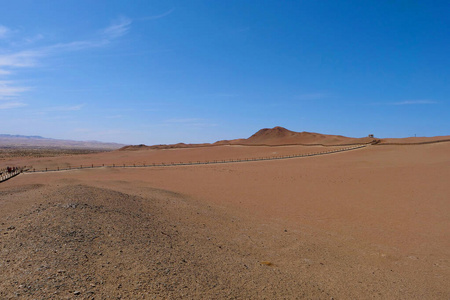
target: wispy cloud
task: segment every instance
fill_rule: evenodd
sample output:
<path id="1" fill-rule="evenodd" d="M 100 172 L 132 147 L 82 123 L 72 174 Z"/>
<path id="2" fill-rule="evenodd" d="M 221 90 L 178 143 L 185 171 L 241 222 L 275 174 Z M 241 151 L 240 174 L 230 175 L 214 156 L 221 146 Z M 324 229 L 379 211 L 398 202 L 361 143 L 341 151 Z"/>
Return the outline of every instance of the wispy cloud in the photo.
<path id="1" fill-rule="evenodd" d="M 204 96 L 209 97 L 226 98 L 232 98 L 241 96 L 239 94 L 227 93 L 213 93 L 211 94 L 207 94 Z"/>
<path id="2" fill-rule="evenodd" d="M 173 119 L 169 119 L 165 120 L 165 123 L 190 123 L 202 121 L 204 120 L 200 118 L 171 118 Z"/>
<path id="3" fill-rule="evenodd" d="M 409 100 L 393 102 L 376 102 L 370 103 L 367 105 L 378 106 L 395 106 L 422 105 L 427 105 L 438 104 L 439 102 L 432 100 L 422 99 L 424 100 Z"/>
<path id="4" fill-rule="evenodd" d="M 151 16 L 145 17 L 139 19 L 137 19 L 141 21 L 150 20 L 160 19 L 165 17 L 171 14 L 175 9 L 173 8 L 166 12 L 158 15 Z"/>
<path id="5" fill-rule="evenodd" d="M 248 27 L 243 27 L 236 30 L 236 32 L 245 32 L 250 31 L 251 28 L 247 26 Z"/>
<path id="6" fill-rule="evenodd" d="M 75 41 L 63 43 L 59 43 L 43 47 L 5 54 L 0 54 L 0 67 L 9 67 L 13 68 L 30 67 L 36 66 L 38 59 L 52 54 L 56 52 L 73 51 L 103 46 L 115 39 L 124 35 L 130 30 L 131 19 L 121 17 L 114 21 L 112 24 L 101 31 L 101 35 L 96 38 L 85 40 Z M 31 41 L 43 38 L 43 35 L 39 34 L 29 40 Z"/>
<path id="7" fill-rule="evenodd" d="M 390 105 L 414 105 L 431 104 L 435 104 L 439 103 L 437 101 L 429 100 L 406 100 L 408 101 L 394 102 L 390 103 Z"/>
<path id="8" fill-rule="evenodd" d="M 0 69 L 0 76 L 3 75 L 9 75 L 13 72 L 9 71 Z"/>
<path id="9" fill-rule="evenodd" d="M 28 37 L 24 38 L 24 42 L 28 44 L 35 43 L 37 41 L 44 39 L 44 35 L 42 34 L 37 34 L 37 35 L 30 37 Z"/>
<path id="10" fill-rule="evenodd" d="M 168 119 L 163 122 L 163 125 L 168 126 L 178 126 L 199 127 L 203 128 L 206 127 L 210 127 L 217 126 L 217 124 L 212 123 L 205 119 L 199 118 L 171 118 L 173 119 Z"/>
<path id="11" fill-rule="evenodd" d="M 2 25 L 0 25 L 0 39 L 5 38 L 8 36 L 11 31 L 10 29 Z"/>
<path id="12" fill-rule="evenodd" d="M 30 90 L 30 89 L 31 88 L 27 87 L 14 86 L 12 81 L 0 81 L 0 100 L 15 97 L 24 92 Z"/>
<path id="13" fill-rule="evenodd" d="M 27 105 L 26 104 L 21 102 L 6 102 L 4 103 L 0 103 L 0 110 L 16 108 L 22 107 Z"/>
<path id="14" fill-rule="evenodd" d="M 110 41 L 106 39 L 99 39 L 97 40 L 91 40 L 77 41 L 65 43 L 60 43 L 41 48 L 39 51 L 43 56 L 48 56 L 54 54 L 72 51 L 78 51 L 91 48 L 94 48 L 106 45 Z"/>
<path id="15" fill-rule="evenodd" d="M 78 51 L 91 48 L 105 46 L 114 40 L 124 35 L 129 31 L 132 20 L 125 17 L 120 17 L 109 26 L 97 33 L 97 36 L 90 39 L 61 43 L 17 51 L 8 52 L 5 48 L 0 55 L 0 75 L 3 79 L 7 78 L 17 70 L 25 68 L 35 68 L 40 66 L 42 58 L 71 51 Z M 12 80 L 0 81 L 0 99 L 19 97 L 22 93 L 30 90 L 29 87 L 20 86 Z M 12 30 L 0 24 L 0 39 L 7 37 Z M 25 44 L 28 48 L 30 44 L 45 37 L 41 34 L 38 34 L 33 37 L 28 39 Z M 3 103 L 3 107 L 11 108 L 12 107 L 19 107 L 19 102 L 9 102 L 9 104 Z M 58 110 L 79 110 L 83 106 L 75 106 L 73 107 L 58 108 Z"/>
<path id="16" fill-rule="evenodd" d="M 7 68 L 17 68 L 32 67 L 36 65 L 38 58 L 43 56 L 45 54 L 39 50 L 25 50 L 27 51 L 22 51 L 14 53 L 0 55 L 0 67 Z"/>
<path id="17" fill-rule="evenodd" d="M 52 112 L 57 111 L 78 111 L 82 109 L 85 105 L 86 104 L 77 104 L 79 105 L 69 106 L 61 106 L 49 107 L 42 110 L 44 111 Z"/>
<path id="18" fill-rule="evenodd" d="M 111 25 L 105 28 L 100 31 L 101 36 L 93 39 L 76 41 L 65 43 L 60 43 L 48 46 L 40 49 L 40 53 L 47 55 L 57 52 L 77 51 L 91 48 L 95 48 L 105 46 L 110 43 L 114 40 L 124 35 L 129 31 L 132 20 L 125 17 L 121 17 L 114 21 L 113 21 Z"/>
<path id="19" fill-rule="evenodd" d="M 110 119 L 119 119 L 123 117 L 123 115 L 108 115 L 110 116 L 105 116 L 105 118 Z"/>
<path id="20" fill-rule="evenodd" d="M 120 18 L 113 22 L 113 24 L 103 30 L 102 33 L 109 39 L 114 39 L 120 37 L 124 35 L 129 31 L 132 20 L 128 18 L 124 17 L 120 17 Z"/>
<path id="21" fill-rule="evenodd" d="M 319 92 L 317 93 L 308 93 L 297 95 L 296 94 L 295 99 L 300 100 L 317 100 L 327 98 L 331 95 L 329 93 L 325 93 Z"/>

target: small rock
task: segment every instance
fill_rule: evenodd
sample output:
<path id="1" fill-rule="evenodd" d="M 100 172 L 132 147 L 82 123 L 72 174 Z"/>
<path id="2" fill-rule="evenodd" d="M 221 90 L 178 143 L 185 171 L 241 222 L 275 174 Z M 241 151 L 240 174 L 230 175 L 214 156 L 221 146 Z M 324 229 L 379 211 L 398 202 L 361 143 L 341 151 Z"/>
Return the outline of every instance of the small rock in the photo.
<path id="1" fill-rule="evenodd" d="M 74 294 L 75 295 L 79 295 L 82 293 L 79 291 L 74 291 L 73 295 Z"/>

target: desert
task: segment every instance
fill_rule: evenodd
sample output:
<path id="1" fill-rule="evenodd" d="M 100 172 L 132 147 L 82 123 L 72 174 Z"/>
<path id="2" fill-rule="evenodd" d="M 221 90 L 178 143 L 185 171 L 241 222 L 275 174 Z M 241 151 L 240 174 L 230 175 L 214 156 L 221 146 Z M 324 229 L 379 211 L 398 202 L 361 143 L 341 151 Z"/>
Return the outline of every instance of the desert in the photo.
<path id="1" fill-rule="evenodd" d="M 229 1 L 17 0 L 0 3 L 0 299 L 355 299 L 450 299 L 450 55 L 450 1 L 238 1 Z"/>
<path id="2" fill-rule="evenodd" d="M 1 269 L 0 298 L 5 299 L 117 299 L 369 299 L 448 299 L 450 295 L 448 281 L 450 277 L 450 204 L 448 200 L 450 193 L 450 146 L 449 137 L 396 139 L 353 139 L 336 136 L 297 134 L 277 126 L 238 142 L 166 147 L 128 147 L 106 152 L 56 155 L 47 157 L 18 156 L 2 157 L 2 165 L 32 166 L 40 172 L 29 170 L 0 184 L 0 225 Z M 90 166 L 96 167 L 44 172 L 40 171 L 81 165 Z M 330 153 L 350 145 L 361 145 L 365 147 Z M 174 163 L 197 161 L 210 162 L 206 164 L 178 165 Z M 285 158 L 251 161 L 245 159 L 281 157 Z M 289 156 L 321 152 L 314 156 Z"/>

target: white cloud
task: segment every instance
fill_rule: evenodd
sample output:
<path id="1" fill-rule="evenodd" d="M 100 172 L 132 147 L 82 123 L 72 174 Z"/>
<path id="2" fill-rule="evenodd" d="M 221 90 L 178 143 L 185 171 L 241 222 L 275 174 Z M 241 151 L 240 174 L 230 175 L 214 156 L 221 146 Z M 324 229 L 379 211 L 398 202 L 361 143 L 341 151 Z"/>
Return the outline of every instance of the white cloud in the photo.
<path id="1" fill-rule="evenodd" d="M 54 44 L 48 46 L 12 52 L 7 53 L 7 49 L 2 49 L 0 56 L 0 77 L 5 78 L 12 73 L 13 70 L 23 68 L 31 68 L 39 66 L 40 59 L 45 57 L 70 51 L 78 51 L 86 49 L 104 46 L 108 44 L 114 39 L 118 38 L 126 34 L 130 30 L 131 19 L 122 17 L 115 21 L 112 25 L 102 30 L 102 34 L 93 39 Z M 14 81 L 0 81 L 0 100 L 7 98 L 17 97 L 22 93 L 29 90 L 31 88 L 14 85 Z M 6 37 L 12 31 L 6 27 L 0 24 L 0 39 Z M 83 105 L 77 105 L 79 106 L 52 108 L 58 110 L 73 111 L 82 109 Z M 31 38 L 25 40 L 28 45 L 43 38 L 43 34 L 39 34 Z M 10 102 L 9 104 L 3 103 L 3 107 L 11 108 L 12 106 L 19 107 L 19 102 Z"/>
<path id="2" fill-rule="evenodd" d="M 0 110 L 6 109 L 10 109 L 15 108 L 26 106 L 26 104 L 25 103 L 17 102 L 7 102 L 3 103 L 0 103 Z"/>
<path id="3" fill-rule="evenodd" d="M 12 81 L 0 81 L 0 100 L 3 99 L 8 98 L 15 97 L 26 91 L 31 90 L 29 89 L 31 88 L 27 87 L 14 86 Z"/>
<path id="4" fill-rule="evenodd" d="M 0 67 L 16 68 L 31 67 L 35 66 L 37 62 L 37 58 L 43 56 L 42 51 L 30 50 L 22 51 L 14 53 L 0 55 Z"/>

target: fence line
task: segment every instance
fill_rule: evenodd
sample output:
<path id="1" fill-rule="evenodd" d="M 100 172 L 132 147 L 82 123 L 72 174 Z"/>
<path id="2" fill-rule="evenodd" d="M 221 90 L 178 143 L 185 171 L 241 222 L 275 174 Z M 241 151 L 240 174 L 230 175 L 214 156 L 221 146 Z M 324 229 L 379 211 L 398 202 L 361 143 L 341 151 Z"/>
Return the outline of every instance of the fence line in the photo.
<path id="1" fill-rule="evenodd" d="M 46 168 L 41 170 L 37 170 L 30 167 L 23 172 L 30 173 L 55 172 L 59 171 L 78 170 L 84 169 L 103 168 L 131 168 L 154 167 L 188 166 L 195 165 L 221 164 L 230 163 L 252 162 L 257 161 L 279 160 L 284 159 L 307 157 L 323 155 L 353 150 L 363 148 L 368 146 L 368 144 L 363 144 L 355 146 L 348 147 L 326 151 L 302 154 L 283 155 L 277 156 L 260 157 L 256 158 L 232 159 L 221 160 L 199 161 L 180 162 L 160 163 L 141 164 L 125 165 L 127 164 L 97 165 L 92 164 L 86 165 L 82 165 L 74 167 L 70 166 L 67 168 L 62 168 L 58 167 L 55 169 L 50 169 Z"/>
<path id="2" fill-rule="evenodd" d="M 418 142 L 402 143 L 390 142 L 386 142 L 376 143 L 372 145 L 379 146 L 388 146 L 392 145 L 397 146 L 407 146 L 420 145 L 433 144 L 437 143 L 450 142 L 450 139 L 444 139 L 440 140 L 428 141 Z"/>
<path id="3" fill-rule="evenodd" d="M 27 167 L 26 166 L 24 167 L 18 167 L 13 169 L 15 170 L 1 169 L 0 172 L 0 183 L 5 181 L 13 177 L 18 175 L 23 172 L 25 172 L 27 171 Z"/>

